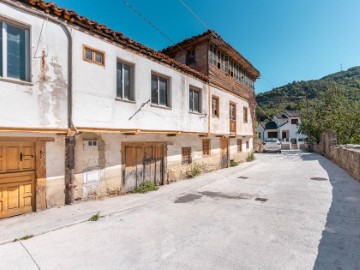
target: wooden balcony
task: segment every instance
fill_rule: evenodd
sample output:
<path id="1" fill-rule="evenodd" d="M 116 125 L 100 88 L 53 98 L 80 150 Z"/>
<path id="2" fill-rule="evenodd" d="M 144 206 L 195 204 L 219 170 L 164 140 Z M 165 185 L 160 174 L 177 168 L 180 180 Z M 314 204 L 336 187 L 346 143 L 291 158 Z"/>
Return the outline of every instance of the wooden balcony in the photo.
<path id="1" fill-rule="evenodd" d="M 230 120 L 230 134 L 236 134 L 236 120 Z"/>

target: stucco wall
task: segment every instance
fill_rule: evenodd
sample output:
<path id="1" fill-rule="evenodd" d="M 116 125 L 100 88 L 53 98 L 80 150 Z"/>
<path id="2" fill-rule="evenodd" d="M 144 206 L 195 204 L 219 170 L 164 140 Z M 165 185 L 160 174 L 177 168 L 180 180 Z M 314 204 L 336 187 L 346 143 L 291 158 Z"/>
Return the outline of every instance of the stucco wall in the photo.
<path id="1" fill-rule="evenodd" d="M 30 81 L 28 82 L 0 77 L 0 116 L 1 114 L 0 126 L 5 127 L 20 127 L 63 128 L 67 127 L 67 63 L 68 48 L 66 35 L 60 26 L 36 16 L 30 15 L 18 9 L 12 8 L 0 2 L 0 20 L 4 19 L 14 23 L 20 23 L 30 30 L 30 50 L 29 54 L 30 62 Z"/>
<path id="2" fill-rule="evenodd" d="M 74 124 L 79 127 L 117 128 L 128 129 L 165 130 L 200 132 L 207 132 L 208 94 L 208 87 L 204 82 L 186 75 L 174 69 L 124 49 L 115 44 L 111 44 L 101 39 L 73 29 L 72 32 L 74 44 L 73 48 L 74 56 L 74 82 L 73 86 L 74 92 Z M 117 60 L 125 61 L 133 65 L 135 102 L 126 102 L 116 99 L 116 66 Z M 168 77 L 170 84 L 170 108 L 155 107 L 149 101 L 130 121 L 129 119 L 144 103 L 151 99 L 151 76 L 152 72 Z M 83 60 L 83 44 L 105 52 L 105 66 L 96 65 Z M 201 114 L 195 114 L 189 113 L 189 86 L 193 86 L 201 90 L 201 101 L 202 107 Z"/>
<path id="3" fill-rule="evenodd" d="M 210 91 L 211 96 L 215 96 L 219 97 L 220 106 L 219 104 L 220 117 L 210 116 L 210 132 L 214 134 L 230 134 L 230 112 L 229 108 L 230 104 L 230 101 L 236 104 L 236 135 L 244 135 L 253 136 L 252 123 L 250 112 L 249 103 L 245 100 L 233 95 L 233 94 L 223 91 L 211 86 Z M 244 122 L 243 111 L 244 107 L 248 108 L 248 123 Z"/>
<path id="4" fill-rule="evenodd" d="M 108 195 L 113 195 L 125 193 L 122 184 L 122 174 L 123 164 L 121 150 L 121 144 L 127 142 L 163 142 L 167 144 L 167 166 L 168 182 L 177 181 L 188 177 L 193 165 L 197 164 L 204 173 L 215 170 L 220 168 L 220 138 L 213 136 L 211 138 L 211 156 L 202 156 L 202 140 L 205 138 L 194 135 L 181 135 L 174 137 L 169 137 L 165 135 L 147 135 L 143 134 L 135 135 L 112 134 L 88 133 L 83 133 L 76 137 L 76 141 L 75 150 L 77 154 L 75 158 L 75 176 L 76 180 L 75 199 L 81 199 L 96 198 Z M 230 159 L 241 162 L 245 160 L 252 148 L 252 139 L 241 138 L 243 143 L 242 147 L 243 151 L 240 153 L 237 152 L 237 138 L 231 138 L 229 143 Z M 191 147 L 192 153 L 192 165 L 185 165 L 181 163 L 182 158 L 181 151 L 181 147 Z M 84 140 L 97 140 L 97 147 L 91 151 L 84 149 Z M 84 183 L 84 180 L 90 172 L 91 175 L 97 175 L 98 180 Z M 246 149 L 246 140 L 249 140 L 249 149 Z"/>

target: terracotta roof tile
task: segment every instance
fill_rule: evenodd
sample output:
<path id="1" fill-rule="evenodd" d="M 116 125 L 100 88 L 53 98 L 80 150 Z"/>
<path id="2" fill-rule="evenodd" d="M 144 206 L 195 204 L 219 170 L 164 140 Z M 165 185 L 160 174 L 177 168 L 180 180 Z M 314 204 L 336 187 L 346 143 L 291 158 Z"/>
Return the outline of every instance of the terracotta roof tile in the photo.
<path id="1" fill-rule="evenodd" d="M 99 34 L 103 37 L 114 41 L 121 45 L 122 45 L 150 58 L 157 60 L 183 72 L 187 74 L 191 75 L 204 81 L 208 81 L 208 77 L 205 75 L 181 63 L 160 52 L 158 52 L 144 45 L 124 36 L 122 33 L 116 32 L 104 25 L 99 25 L 96 21 L 90 20 L 83 16 L 79 16 L 75 11 L 62 8 L 58 7 L 54 2 L 46 2 L 42 0 L 19 0 L 19 2 L 35 7 L 40 10 L 46 13 L 62 18 L 66 20 L 72 24 L 79 26 L 95 33 Z"/>

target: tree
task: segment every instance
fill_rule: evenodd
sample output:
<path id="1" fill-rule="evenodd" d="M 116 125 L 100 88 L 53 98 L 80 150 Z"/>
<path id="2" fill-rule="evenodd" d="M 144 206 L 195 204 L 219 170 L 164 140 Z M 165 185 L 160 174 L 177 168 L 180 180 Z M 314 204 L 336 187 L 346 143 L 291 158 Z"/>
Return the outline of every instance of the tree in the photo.
<path id="1" fill-rule="evenodd" d="M 327 130 L 331 130 L 336 132 L 339 144 L 353 143 L 360 144 L 360 102 L 350 99 L 346 90 L 342 88 L 334 86 L 331 86 L 317 98 L 312 100 L 306 100 L 301 102 L 299 106 L 301 115 L 301 123 L 298 131 L 308 135 L 310 141 L 319 143 L 321 133 Z"/>

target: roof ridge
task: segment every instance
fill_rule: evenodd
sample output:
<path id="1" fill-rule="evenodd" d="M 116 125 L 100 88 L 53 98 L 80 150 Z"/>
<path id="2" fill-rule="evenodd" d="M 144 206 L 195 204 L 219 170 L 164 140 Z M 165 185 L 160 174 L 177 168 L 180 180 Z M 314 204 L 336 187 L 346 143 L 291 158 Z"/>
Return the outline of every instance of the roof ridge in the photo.
<path id="1" fill-rule="evenodd" d="M 54 2 L 46 2 L 43 0 L 18 0 L 18 2 L 35 7 L 40 10 L 48 14 L 56 16 L 61 18 L 74 25 L 76 25 L 86 29 L 94 33 L 100 34 L 103 37 L 116 42 L 119 44 L 124 45 L 128 48 L 145 56 L 166 64 L 183 72 L 191 75 L 204 81 L 208 81 L 208 76 L 195 70 L 188 66 L 162 53 L 140 43 L 135 41 L 130 38 L 126 37 L 123 33 L 115 31 L 103 24 L 100 24 L 94 20 L 91 20 L 84 16 L 80 16 L 76 11 L 58 7 Z"/>

